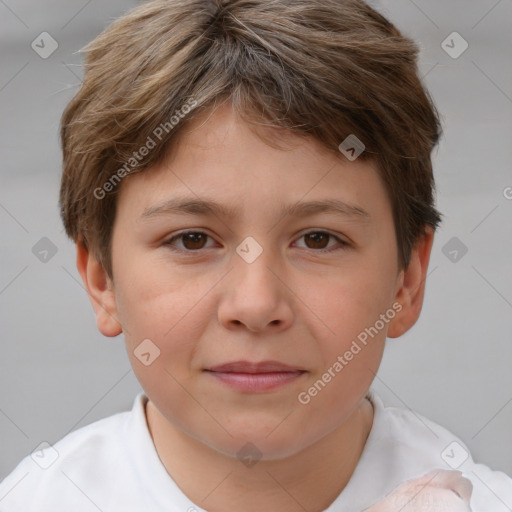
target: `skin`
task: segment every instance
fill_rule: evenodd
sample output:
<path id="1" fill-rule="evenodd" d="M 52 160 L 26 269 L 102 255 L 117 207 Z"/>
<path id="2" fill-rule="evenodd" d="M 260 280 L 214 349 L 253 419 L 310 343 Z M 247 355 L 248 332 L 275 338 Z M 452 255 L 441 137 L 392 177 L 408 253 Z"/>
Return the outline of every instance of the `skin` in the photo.
<path id="1" fill-rule="evenodd" d="M 326 149 L 320 142 L 267 127 L 254 127 L 241 120 L 227 104 L 190 122 L 162 163 L 141 174 L 129 176 L 120 185 L 112 243 L 113 281 L 83 245 L 77 243 L 77 265 L 95 310 L 99 330 L 106 336 L 124 335 L 132 367 L 149 400 L 146 410 L 148 424 L 158 455 L 169 474 L 195 504 L 212 512 L 231 510 L 321 511 L 327 507 L 345 487 L 359 459 L 373 422 L 373 408 L 365 396 L 380 364 L 386 337 L 399 337 L 415 323 L 420 313 L 433 234 L 428 230 L 415 247 L 408 268 L 400 271 L 390 202 L 373 163 L 360 158 L 352 162 Z M 306 371 L 298 379 L 276 389 L 260 393 L 240 392 L 225 385 L 203 369 L 235 360 L 276 360 Z M 304 406 L 298 400 L 351 345 L 353 340 L 398 301 L 402 308 L 336 376 Z M 240 214 L 232 218 L 221 215 L 171 214 L 141 219 L 144 209 L 176 196 L 213 199 L 227 206 L 240 207 Z M 367 211 L 367 219 L 319 213 L 302 217 L 278 214 L 281 206 L 323 199 L 338 199 Z M 248 264 L 235 250 L 250 235 L 264 250 L 254 262 Z M 148 337 L 161 351 L 151 364 L 145 367 L 133 352 Z M 248 442 L 257 447 L 262 459 L 248 468 L 236 454 Z M 178 237 L 171 246 L 165 243 L 184 228 L 206 233 L 194 242 Z M 259 134 L 281 140 L 280 148 L 270 146 Z M 333 237 L 303 236 L 328 231 Z"/>
<path id="2" fill-rule="evenodd" d="M 365 512 L 428 512 L 432 511 L 441 512 L 471 512 L 470 502 L 472 491 L 472 482 L 464 477 L 460 471 L 442 470 L 434 470 L 418 478 L 404 482 L 399 486 L 382 501 L 366 510 Z"/>

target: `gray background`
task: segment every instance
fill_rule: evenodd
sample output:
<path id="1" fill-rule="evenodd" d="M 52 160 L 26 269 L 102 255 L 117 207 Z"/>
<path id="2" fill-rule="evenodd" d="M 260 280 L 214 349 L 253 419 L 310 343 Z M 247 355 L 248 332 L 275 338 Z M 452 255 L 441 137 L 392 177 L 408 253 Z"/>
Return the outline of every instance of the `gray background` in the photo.
<path id="1" fill-rule="evenodd" d="M 438 193 L 438 207 L 446 216 L 434 243 L 423 313 L 417 325 L 402 338 L 390 340 L 374 387 L 387 404 L 409 407 L 450 429 L 468 444 L 475 459 L 512 475 L 512 199 L 512 171 L 512 0 L 388 0 L 372 3 L 422 46 L 420 71 L 443 117 L 444 137 L 434 158 Z M 114 19 L 136 3 L 132 0 L 52 0 L 0 0 L 0 103 L 2 122 L 0 126 L 2 186 L 0 192 L 1 253 L 0 304 L 2 334 L 0 364 L 0 480 L 43 440 L 54 443 L 70 431 L 118 411 L 129 409 L 140 387 L 131 370 L 122 338 L 104 338 L 97 330 L 92 309 L 75 266 L 75 248 L 63 233 L 57 206 L 60 171 L 58 124 L 62 110 L 73 94 L 81 76 L 79 50 Z M 56 51 L 44 60 L 31 47 L 31 42 L 45 30 L 59 43 Z M 470 44 L 461 56 L 452 59 L 440 44 L 455 30 Z M 43 262 L 31 250 L 45 236 L 56 245 L 57 253 Z M 447 256 L 455 236 L 469 251 L 455 262 Z"/>

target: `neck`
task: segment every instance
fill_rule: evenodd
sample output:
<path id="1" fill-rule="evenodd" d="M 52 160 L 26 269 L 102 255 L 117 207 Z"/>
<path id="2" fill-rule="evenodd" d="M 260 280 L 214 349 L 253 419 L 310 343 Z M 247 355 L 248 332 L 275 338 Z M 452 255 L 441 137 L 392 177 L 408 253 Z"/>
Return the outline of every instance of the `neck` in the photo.
<path id="1" fill-rule="evenodd" d="M 277 460 L 261 460 L 251 467 L 246 467 L 236 458 L 226 456 L 177 429 L 162 416 L 150 400 L 146 405 L 146 415 L 149 429 L 157 452 L 166 470 L 183 493 L 194 503 L 210 512 L 223 512 L 239 509 L 248 512 L 254 512 L 263 510 L 285 512 L 320 512 L 326 509 L 345 488 L 357 465 L 363 450 L 373 422 L 373 410 L 369 400 L 363 399 L 348 419 L 339 427 L 316 443 L 289 457 Z"/>

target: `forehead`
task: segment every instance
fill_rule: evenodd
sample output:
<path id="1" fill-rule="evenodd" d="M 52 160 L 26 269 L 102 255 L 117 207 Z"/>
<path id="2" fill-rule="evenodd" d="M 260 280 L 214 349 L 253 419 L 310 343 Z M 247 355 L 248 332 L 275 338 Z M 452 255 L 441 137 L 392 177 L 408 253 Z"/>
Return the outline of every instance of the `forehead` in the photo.
<path id="1" fill-rule="evenodd" d="M 240 118 L 230 106 L 224 105 L 216 110 L 207 112 L 189 122 L 175 139 L 160 163 L 145 171 L 131 176 L 122 183 L 118 200 L 121 206 L 128 201 L 139 217 L 147 219 L 165 211 L 169 213 L 182 211 L 206 215 L 220 214 L 232 218 L 240 217 L 248 209 L 273 209 L 299 216 L 324 212 L 336 213 L 367 222 L 376 206 L 386 207 L 386 195 L 373 160 L 358 159 L 351 162 L 340 154 L 335 154 L 316 139 L 297 135 L 281 128 L 253 125 Z"/>

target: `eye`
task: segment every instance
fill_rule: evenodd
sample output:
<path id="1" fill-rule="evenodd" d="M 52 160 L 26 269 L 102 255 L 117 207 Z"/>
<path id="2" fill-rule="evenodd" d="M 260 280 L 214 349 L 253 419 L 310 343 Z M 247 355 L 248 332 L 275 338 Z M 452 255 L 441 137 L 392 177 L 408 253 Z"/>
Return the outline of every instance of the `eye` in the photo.
<path id="1" fill-rule="evenodd" d="M 206 239 L 211 238 L 207 233 L 200 231 L 185 231 L 175 235 L 163 243 L 168 246 L 174 251 L 181 252 L 192 252 L 211 247 L 206 246 Z M 325 231 L 311 231 L 302 235 L 299 239 L 303 238 L 306 242 L 306 249 L 312 249 L 318 252 L 330 252 L 347 248 L 350 244 L 329 232 Z M 333 247 L 328 248 L 328 242 L 331 238 L 342 246 L 337 248 L 335 243 Z M 176 247 L 176 240 L 182 243 L 182 247 Z"/>
<path id="2" fill-rule="evenodd" d="M 163 244 L 169 246 L 172 250 L 190 252 L 199 250 L 205 248 L 205 242 L 207 238 L 210 238 L 210 236 L 203 232 L 199 231 L 190 231 L 186 232 L 182 232 L 177 234 L 165 242 Z M 180 248 L 176 248 L 173 243 L 179 239 L 184 245 Z"/>
<path id="3" fill-rule="evenodd" d="M 299 238 L 303 238 L 306 242 L 308 249 L 314 249 L 318 252 L 331 252 L 337 250 L 342 250 L 349 246 L 349 243 L 330 233 L 326 231 L 311 231 L 304 234 Z M 328 242 L 329 238 L 335 240 L 342 246 L 337 248 L 336 247 L 326 248 L 326 243 Z"/>

